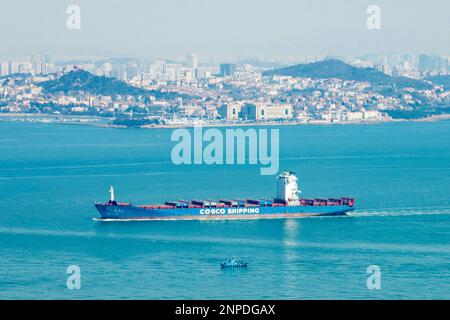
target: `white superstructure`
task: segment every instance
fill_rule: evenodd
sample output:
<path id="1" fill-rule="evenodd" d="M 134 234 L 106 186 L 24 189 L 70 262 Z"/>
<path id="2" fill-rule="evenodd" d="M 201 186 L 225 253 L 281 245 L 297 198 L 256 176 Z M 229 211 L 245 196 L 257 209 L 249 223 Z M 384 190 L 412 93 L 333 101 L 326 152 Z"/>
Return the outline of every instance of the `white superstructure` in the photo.
<path id="1" fill-rule="evenodd" d="M 277 194 L 276 199 L 285 202 L 289 205 L 298 205 L 299 201 L 298 195 L 301 191 L 298 188 L 297 182 L 298 180 L 294 172 L 285 171 L 277 177 Z"/>

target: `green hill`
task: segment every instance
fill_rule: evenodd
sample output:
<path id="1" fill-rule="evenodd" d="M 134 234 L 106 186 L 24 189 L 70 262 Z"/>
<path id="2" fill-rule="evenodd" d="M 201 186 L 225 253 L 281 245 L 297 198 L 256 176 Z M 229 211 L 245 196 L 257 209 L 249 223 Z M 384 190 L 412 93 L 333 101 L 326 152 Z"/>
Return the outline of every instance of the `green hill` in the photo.
<path id="1" fill-rule="evenodd" d="M 369 82 L 373 85 L 395 86 L 401 88 L 412 87 L 418 89 L 428 89 L 432 87 L 430 84 L 424 81 L 403 77 L 393 77 L 372 68 L 361 68 L 353 66 L 336 59 L 331 59 L 308 64 L 300 64 L 288 67 L 278 69 L 270 70 L 263 72 L 263 76 L 273 76 L 278 75 L 282 76 L 303 77 L 308 77 L 318 79 L 324 79 L 335 78 L 343 80 L 348 80 Z"/>
<path id="2" fill-rule="evenodd" d="M 437 85 L 441 85 L 444 86 L 445 90 L 450 90 L 450 75 L 440 75 L 436 76 L 431 76 L 424 79 L 427 80 Z"/>
<path id="3" fill-rule="evenodd" d="M 158 98 L 173 98 L 179 96 L 177 93 L 171 93 L 145 89 L 132 86 L 120 80 L 113 78 L 102 76 L 97 76 L 83 70 L 74 70 L 57 79 L 40 83 L 46 93 L 56 94 L 57 93 L 71 94 L 82 93 L 87 93 L 97 95 L 113 96 L 118 95 L 143 96 L 155 96 Z"/>

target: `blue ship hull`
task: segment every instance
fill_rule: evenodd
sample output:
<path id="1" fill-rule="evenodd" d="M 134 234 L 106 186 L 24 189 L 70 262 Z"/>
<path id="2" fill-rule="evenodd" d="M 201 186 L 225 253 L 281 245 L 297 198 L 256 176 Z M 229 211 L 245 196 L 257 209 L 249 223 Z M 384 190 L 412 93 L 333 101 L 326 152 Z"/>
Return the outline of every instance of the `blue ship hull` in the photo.
<path id="1" fill-rule="evenodd" d="M 137 206 L 129 204 L 120 204 L 104 203 L 95 205 L 101 216 L 101 220 L 199 220 L 232 219 L 257 219 L 294 218 L 314 216 L 333 216 L 346 215 L 346 213 L 355 210 L 352 206 L 345 205 L 323 206 L 261 206 L 239 207 L 205 208 L 152 208 Z"/>

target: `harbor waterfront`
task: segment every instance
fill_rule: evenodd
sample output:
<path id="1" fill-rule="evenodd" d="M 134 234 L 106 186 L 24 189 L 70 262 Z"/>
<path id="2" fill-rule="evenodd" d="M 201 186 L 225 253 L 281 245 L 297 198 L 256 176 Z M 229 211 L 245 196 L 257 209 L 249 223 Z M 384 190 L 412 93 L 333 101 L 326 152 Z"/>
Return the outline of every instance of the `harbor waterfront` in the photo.
<path id="1" fill-rule="evenodd" d="M 49 123 L 0 122 L 0 299 L 80 299 L 435 299 L 450 299 L 449 255 L 450 251 L 450 121 L 341 125 L 280 126 L 280 168 L 296 171 L 303 197 L 310 198 L 344 195 L 357 199 L 356 210 L 343 217 L 320 217 L 296 219 L 250 220 L 118 222 L 106 223 L 92 220 L 99 216 L 93 204 L 107 200 L 107 191 L 112 184 L 121 201 L 137 203 L 159 203 L 167 200 L 194 199 L 236 198 L 242 195 L 260 198 L 275 194 L 274 176 L 259 175 L 259 165 L 176 165 L 171 162 L 171 129 L 121 129 Z M 79 266 L 81 273 L 80 290 L 68 290 L 66 283 L 68 266 Z M 381 273 L 381 290 L 368 290 L 368 266 L 379 266 Z M 249 263 L 247 268 L 220 269 L 219 263 L 235 256 Z"/>

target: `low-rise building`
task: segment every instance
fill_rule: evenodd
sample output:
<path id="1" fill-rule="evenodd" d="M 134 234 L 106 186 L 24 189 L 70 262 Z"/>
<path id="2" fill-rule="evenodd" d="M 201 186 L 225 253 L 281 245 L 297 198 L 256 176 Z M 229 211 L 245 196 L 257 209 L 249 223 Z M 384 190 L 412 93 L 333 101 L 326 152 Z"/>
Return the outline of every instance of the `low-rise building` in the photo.
<path id="1" fill-rule="evenodd" d="M 255 120 L 257 121 L 268 120 L 291 119 L 293 111 L 292 105 L 288 104 L 277 104 L 255 103 L 250 104 L 246 104 L 241 112 L 243 117 L 250 120 Z"/>
<path id="2" fill-rule="evenodd" d="M 241 105 L 235 104 L 225 104 L 218 108 L 219 115 L 224 119 L 231 120 L 235 120 L 239 119 L 239 116 L 241 112 Z"/>

